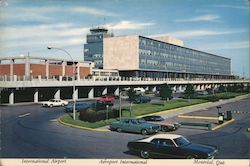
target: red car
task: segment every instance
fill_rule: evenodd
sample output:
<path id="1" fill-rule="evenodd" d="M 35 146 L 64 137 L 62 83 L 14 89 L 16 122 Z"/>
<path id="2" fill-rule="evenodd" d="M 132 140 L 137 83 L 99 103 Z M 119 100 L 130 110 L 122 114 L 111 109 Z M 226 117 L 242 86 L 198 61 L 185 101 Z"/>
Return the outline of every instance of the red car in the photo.
<path id="1" fill-rule="evenodd" d="M 103 97 L 99 98 L 99 100 L 107 102 L 114 102 L 115 101 L 115 97 L 113 96 L 101 96 Z"/>

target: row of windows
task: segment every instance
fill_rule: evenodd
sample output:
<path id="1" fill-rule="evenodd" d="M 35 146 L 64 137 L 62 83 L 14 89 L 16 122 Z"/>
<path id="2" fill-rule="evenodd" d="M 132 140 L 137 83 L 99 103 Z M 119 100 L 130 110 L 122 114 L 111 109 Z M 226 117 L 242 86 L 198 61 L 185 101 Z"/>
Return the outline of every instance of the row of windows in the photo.
<path id="1" fill-rule="evenodd" d="M 202 52 L 176 46 L 161 42 L 148 39 L 140 38 L 140 45 L 139 56 L 141 60 L 139 65 L 146 69 L 157 68 L 165 69 L 171 67 L 178 68 L 181 70 L 186 70 L 191 72 L 198 70 L 201 72 L 206 72 L 208 71 L 212 73 L 230 74 L 230 60 L 225 58 Z"/>

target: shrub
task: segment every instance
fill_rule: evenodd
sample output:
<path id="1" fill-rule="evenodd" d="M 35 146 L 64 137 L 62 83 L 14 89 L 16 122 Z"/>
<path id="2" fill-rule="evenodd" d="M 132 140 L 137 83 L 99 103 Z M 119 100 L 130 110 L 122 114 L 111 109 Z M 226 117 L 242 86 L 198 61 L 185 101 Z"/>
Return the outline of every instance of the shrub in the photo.
<path id="1" fill-rule="evenodd" d="M 103 120 L 106 120 L 106 110 L 99 111 L 91 110 L 93 109 L 89 109 L 84 111 L 85 110 L 80 111 L 79 119 L 83 121 L 91 122 L 95 122 Z M 115 118 L 119 117 L 119 110 L 115 109 L 112 109 L 108 111 L 108 116 L 109 120 L 111 118 Z"/>

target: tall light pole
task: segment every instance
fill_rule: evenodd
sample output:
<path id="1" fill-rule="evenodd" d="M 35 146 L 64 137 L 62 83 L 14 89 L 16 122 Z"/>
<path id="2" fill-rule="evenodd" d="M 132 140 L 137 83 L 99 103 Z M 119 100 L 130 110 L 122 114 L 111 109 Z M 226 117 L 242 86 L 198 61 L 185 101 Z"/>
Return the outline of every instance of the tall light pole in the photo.
<path id="1" fill-rule="evenodd" d="M 70 53 L 65 50 L 61 48 L 49 46 L 47 46 L 47 49 L 55 49 L 60 50 L 64 52 L 69 56 L 72 61 L 73 65 L 73 94 L 72 92 L 73 100 L 73 117 L 74 121 L 76 119 L 76 115 L 75 104 L 76 103 L 75 98 L 75 72 L 76 72 L 75 68 L 75 64 L 73 59 Z"/>
<path id="2" fill-rule="evenodd" d="M 119 93 L 119 119 L 121 122 L 121 90 Z"/>

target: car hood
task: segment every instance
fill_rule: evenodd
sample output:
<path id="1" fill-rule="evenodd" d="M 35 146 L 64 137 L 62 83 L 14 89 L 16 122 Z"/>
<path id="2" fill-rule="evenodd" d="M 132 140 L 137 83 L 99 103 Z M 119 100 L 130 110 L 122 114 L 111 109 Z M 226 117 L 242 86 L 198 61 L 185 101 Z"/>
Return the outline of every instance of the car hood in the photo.
<path id="1" fill-rule="evenodd" d="M 208 154 L 213 152 L 217 149 L 215 147 L 206 145 L 198 144 L 191 143 L 183 147 L 184 148 L 188 150 L 190 150 L 206 153 Z"/>

